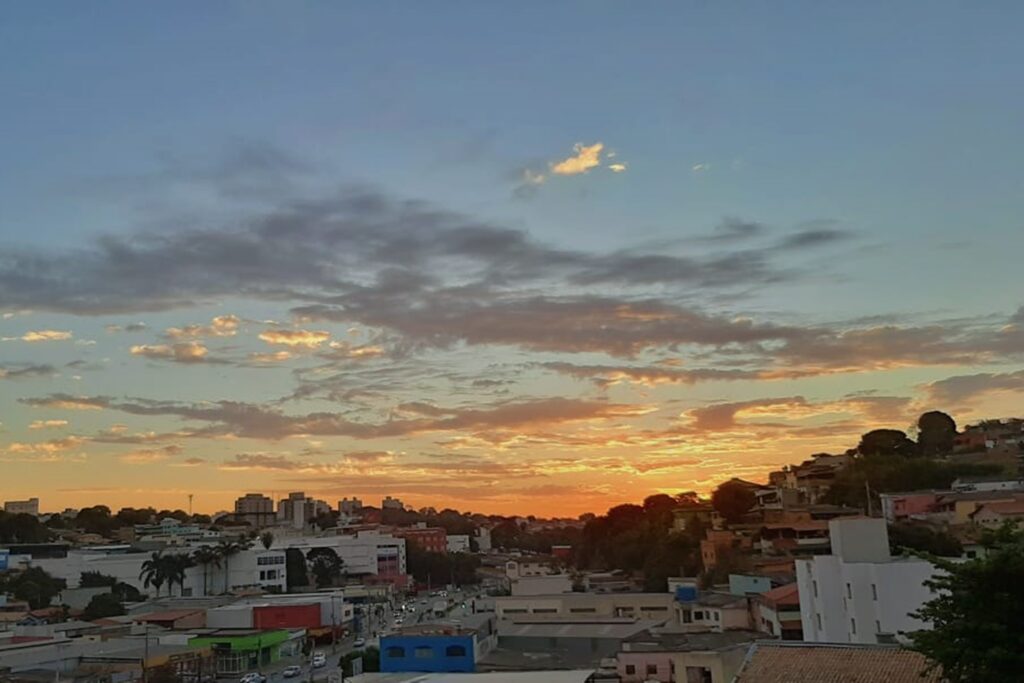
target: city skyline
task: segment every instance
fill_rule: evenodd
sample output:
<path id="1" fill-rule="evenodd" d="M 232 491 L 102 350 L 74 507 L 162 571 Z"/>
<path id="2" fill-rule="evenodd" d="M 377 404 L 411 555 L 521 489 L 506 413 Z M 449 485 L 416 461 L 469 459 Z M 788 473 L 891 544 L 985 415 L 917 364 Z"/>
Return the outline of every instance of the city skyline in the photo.
<path id="1" fill-rule="evenodd" d="M 1016 3 L 987 14 L 955 6 L 754 8 L 665 4 L 657 11 L 581 2 L 508 8 L 447 4 L 423 7 L 220 5 L 65 7 L 59 15 L 29 4 L 2 9 L 0 52 L 0 82 L 9 102 L 0 115 L 0 457 L 0 499 L 39 498 L 53 510 L 90 504 L 181 509 L 193 493 L 196 511 L 226 510 L 244 492 L 301 491 L 320 499 L 398 497 L 413 507 L 573 517 L 662 492 L 707 491 L 732 476 L 755 480 L 818 452 L 842 452 L 875 427 L 908 429 L 925 410 L 945 410 L 962 425 L 984 418 L 1018 416 L 1024 387 L 1024 303 L 1019 273 L 1023 94 L 1017 88 Z"/>

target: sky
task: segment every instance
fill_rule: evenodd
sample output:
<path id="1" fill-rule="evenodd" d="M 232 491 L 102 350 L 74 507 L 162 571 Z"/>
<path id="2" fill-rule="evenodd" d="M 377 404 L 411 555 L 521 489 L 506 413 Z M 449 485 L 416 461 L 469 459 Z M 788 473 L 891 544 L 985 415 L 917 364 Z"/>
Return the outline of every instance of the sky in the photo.
<path id="1" fill-rule="evenodd" d="M 3 3 L 0 15 L 0 499 L 38 496 L 45 511 L 95 504 L 187 508 L 213 513 L 249 490 L 279 497 L 296 490 L 333 502 L 354 494 L 370 505 L 391 494 L 412 505 L 506 514 L 577 515 L 660 492 L 707 491 L 733 475 L 753 479 L 818 452 L 842 452 L 875 426 L 909 429 L 923 410 L 944 409 L 960 422 L 1019 414 L 1024 386 L 1024 174 L 1021 3 L 964 3 L 465 2 L 224 2 Z"/>

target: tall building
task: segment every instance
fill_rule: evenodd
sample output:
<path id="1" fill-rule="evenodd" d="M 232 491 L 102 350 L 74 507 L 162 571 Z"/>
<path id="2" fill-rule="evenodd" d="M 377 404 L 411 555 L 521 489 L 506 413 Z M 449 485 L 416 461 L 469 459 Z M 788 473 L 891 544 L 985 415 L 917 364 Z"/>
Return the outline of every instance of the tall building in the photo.
<path id="1" fill-rule="evenodd" d="M 381 507 L 382 510 L 386 509 L 401 510 L 405 509 L 404 503 L 400 500 L 396 498 L 392 498 L 391 496 L 387 496 L 382 500 Z"/>
<path id="2" fill-rule="evenodd" d="M 331 508 L 325 501 L 306 497 L 304 492 L 293 492 L 279 502 L 277 516 L 277 520 L 297 529 L 302 529 L 309 525 L 319 515 L 331 512 Z"/>
<path id="3" fill-rule="evenodd" d="M 346 497 L 342 499 L 338 502 L 338 509 L 341 514 L 350 515 L 357 513 L 362 509 L 363 505 L 362 501 L 359 499 L 354 497 L 350 499 Z"/>
<path id="4" fill-rule="evenodd" d="M 275 521 L 274 503 L 271 498 L 259 493 L 248 493 L 236 499 L 234 509 L 235 517 L 241 521 L 245 521 L 256 527 L 268 526 Z"/>
<path id="5" fill-rule="evenodd" d="M 39 499 L 34 497 L 27 500 L 21 501 L 6 501 L 4 504 L 4 512 L 11 514 L 27 514 L 38 517 L 39 513 Z"/>
<path id="6" fill-rule="evenodd" d="M 816 642 L 873 644 L 894 642 L 899 634 L 929 628 L 928 624 L 909 615 L 934 596 L 924 583 L 939 570 L 931 563 L 917 558 L 893 557 L 890 553 L 885 519 L 877 518 L 837 518 L 829 522 L 832 554 L 796 560 L 797 580 L 804 641 Z"/>

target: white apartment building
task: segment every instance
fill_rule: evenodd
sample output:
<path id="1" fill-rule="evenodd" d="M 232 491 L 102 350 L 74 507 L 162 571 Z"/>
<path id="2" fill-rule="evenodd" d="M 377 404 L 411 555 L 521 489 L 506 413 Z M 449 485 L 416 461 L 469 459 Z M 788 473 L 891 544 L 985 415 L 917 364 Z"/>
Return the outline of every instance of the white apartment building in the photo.
<path id="1" fill-rule="evenodd" d="M 889 551 L 887 528 L 884 520 L 875 518 L 844 518 L 831 520 L 829 526 L 833 554 L 795 560 L 804 641 L 869 644 L 891 642 L 901 633 L 928 628 L 928 624 L 909 616 L 934 596 L 924 583 L 938 571 L 930 562 L 914 558 L 892 557 Z"/>
<path id="2" fill-rule="evenodd" d="M 470 536 L 468 535 L 447 535 L 447 551 L 450 553 L 455 553 L 460 552 L 467 553 L 471 551 Z"/>
<path id="3" fill-rule="evenodd" d="M 28 514 L 37 517 L 39 516 L 39 498 L 33 497 L 27 500 L 19 501 L 6 501 L 4 504 L 4 512 L 11 514 Z"/>
<path id="4" fill-rule="evenodd" d="M 282 548 L 299 548 L 305 555 L 311 548 L 326 547 L 333 548 L 344 564 L 344 571 L 350 575 L 370 575 L 390 579 L 407 575 L 406 556 L 406 544 L 404 539 L 374 530 L 362 530 L 356 533 L 330 536 L 306 536 L 284 537 L 275 543 Z"/>
<path id="5" fill-rule="evenodd" d="M 183 586 L 175 584 L 172 588 L 165 584 L 160 587 L 159 595 L 181 595 L 186 597 L 218 594 L 248 588 L 274 589 L 283 592 L 287 590 L 287 576 L 284 549 L 265 550 L 260 546 L 231 555 L 226 561 L 221 559 L 221 568 L 196 566 L 187 569 Z M 54 577 L 64 579 L 69 588 L 77 588 L 82 572 L 91 571 L 114 577 L 119 581 L 126 583 L 151 596 L 157 596 L 157 590 L 152 586 L 146 587 L 140 575 L 143 563 L 151 557 L 151 553 L 128 553 L 128 546 L 102 546 L 77 550 L 70 550 L 66 558 L 48 558 L 28 559 L 28 565 L 42 568 Z M 192 548 L 175 548 L 164 551 L 168 553 L 188 553 Z"/>
<path id="6" fill-rule="evenodd" d="M 546 618 L 564 618 L 568 617 L 589 619 L 609 617 L 628 618 L 666 622 L 676 622 L 678 617 L 675 609 L 677 604 L 674 595 L 667 593 L 618 593 L 610 594 L 572 593 L 550 595 L 499 597 L 495 598 L 495 611 L 499 620 L 519 618 L 525 616 Z"/>

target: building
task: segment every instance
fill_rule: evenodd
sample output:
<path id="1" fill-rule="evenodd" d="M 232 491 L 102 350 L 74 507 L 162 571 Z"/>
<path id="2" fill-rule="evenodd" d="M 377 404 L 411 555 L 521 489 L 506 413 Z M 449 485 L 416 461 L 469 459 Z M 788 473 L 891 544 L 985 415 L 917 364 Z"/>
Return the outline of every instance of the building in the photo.
<path id="1" fill-rule="evenodd" d="M 523 617 L 512 620 L 499 620 L 497 624 L 499 651 L 487 660 L 487 665 L 492 666 L 502 661 L 501 654 L 513 654 L 517 657 L 504 665 L 509 668 L 526 668 L 522 660 L 553 661 L 564 667 L 595 666 L 603 659 L 612 657 L 622 649 L 624 641 L 659 625 L 656 621 L 634 619 L 626 617 L 581 617 L 554 620 Z"/>
<path id="2" fill-rule="evenodd" d="M 397 510 L 401 511 L 405 509 L 404 503 L 400 500 L 396 498 L 392 498 L 391 496 L 386 496 L 381 503 L 381 510 Z"/>
<path id="3" fill-rule="evenodd" d="M 474 531 L 478 549 L 480 553 L 489 553 L 492 549 L 491 534 L 490 529 L 483 527 L 477 527 Z"/>
<path id="4" fill-rule="evenodd" d="M 1024 520 L 1024 500 L 1009 502 L 1001 502 L 987 503 L 982 505 L 970 515 L 971 522 L 982 527 L 993 529 L 1000 527 L 1004 522 Z"/>
<path id="5" fill-rule="evenodd" d="M 890 556 L 886 521 L 876 518 L 847 518 L 830 521 L 830 531 L 833 554 L 795 560 L 803 636 L 809 642 L 851 643 L 870 644 L 890 642 L 899 634 L 927 628 L 928 624 L 909 616 L 933 596 L 924 583 L 938 571 L 931 563 L 920 559 Z"/>
<path id="6" fill-rule="evenodd" d="M 466 553 L 471 552 L 470 536 L 463 534 L 447 535 L 447 551 L 450 553 Z"/>
<path id="7" fill-rule="evenodd" d="M 979 476 L 961 477 L 953 481 L 950 488 L 955 492 L 988 491 L 1019 491 L 1024 489 L 1024 482 L 1017 478 L 1008 478 L 1004 475 Z"/>
<path id="8" fill-rule="evenodd" d="M 190 647 L 211 649 L 215 654 L 215 669 L 217 676 L 235 676 L 247 671 L 260 669 L 281 660 L 282 646 L 293 637 L 287 630 L 221 629 L 197 629 L 195 636 L 189 639 L 188 643 Z"/>
<path id="9" fill-rule="evenodd" d="M 443 527 L 428 527 L 424 525 L 412 527 L 396 527 L 391 532 L 394 537 L 403 539 L 408 543 L 415 545 L 423 551 L 446 554 L 448 550 L 447 533 Z"/>
<path id="10" fill-rule="evenodd" d="M 734 683 L 821 683 L 828 681 L 851 683 L 940 683 L 943 679 L 940 671 L 928 669 L 928 661 L 920 653 L 892 646 L 859 646 L 824 644 L 772 642 L 759 642 L 752 645 L 739 671 L 734 679 Z"/>
<path id="11" fill-rule="evenodd" d="M 932 512 L 941 492 L 933 491 L 915 491 L 904 493 L 880 493 L 880 497 L 883 517 L 889 524 L 907 520 L 916 516 L 924 515 Z"/>
<path id="12" fill-rule="evenodd" d="M 828 523 L 824 521 L 811 520 L 802 522 L 768 524 L 761 527 L 758 536 L 758 545 L 762 553 L 771 554 L 808 554 L 827 553 L 829 549 Z"/>
<path id="13" fill-rule="evenodd" d="M 35 497 L 20 501 L 6 501 L 4 504 L 4 512 L 11 514 L 28 514 L 37 517 L 39 516 L 39 499 Z"/>
<path id="14" fill-rule="evenodd" d="M 675 607 L 676 614 L 675 621 L 681 625 L 685 632 L 698 632 L 703 631 L 718 632 L 747 629 L 751 628 L 750 619 L 750 610 L 748 598 L 721 591 L 697 591 L 695 595 L 678 601 Z"/>
<path id="15" fill-rule="evenodd" d="M 980 491 L 958 493 L 954 492 L 940 495 L 935 504 L 933 513 L 929 517 L 946 523 L 950 525 L 966 525 L 972 522 L 971 515 L 983 505 L 993 503 L 1004 503 L 1024 501 L 1024 491 L 997 491 Z"/>
<path id="16" fill-rule="evenodd" d="M 623 641 L 621 650 L 616 654 L 616 668 L 620 683 L 647 683 L 652 682 L 667 683 L 695 681 L 715 683 L 729 683 L 741 664 L 751 642 L 761 635 L 751 631 L 731 631 L 726 633 L 664 634 L 648 631 L 629 638 Z"/>
<path id="17" fill-rule="evenodd" d="M 163 586 L 161 591 L 175 593 L 183 597 L 191 597 L 250 589 L 258 589 L 285 592 L 287 588 L 286 566 L 284 549 L 265 550 L 260 545 L 233 555 L 219 567 L 197 565 L 187 569 L 183 585 Z M 151 585 L 146 587 L 140 576 L 143 563 L 151 557 L 150 553 L 132 552 L 131 546 L 107 546 L 67 550 L 65 557 L 32 557 L 26 560 L 27 566 L 38 566 L 57 578 L 64 579 L 69 588 L 77 588 L 83 572 L 90 571 L 113 577 L 151 596 L 157 596 L 157 589 Z M 184 549 L 173 552 L 189 552 Z"/>
<path id="18" fill-rule="evenodd" d="M 648 620 L 657 624 L 675 621 L 676 600 L 674 594 L 667 593 L 611 593 L 605 594 L 571 593 L 556 595 L 513 597 L 504 596 L 495 598 L 495 610 L 499 620 L 519 619 L 525 616 L 552 619 L 574 618 L 578 619 L 617 618 Z"/>
<path id="19" fill-rule="evenodd" d="M 497 633 L 493 615 L 474 615 L 464 618 L 459 624 L 424 624 L 401 629 L 398 633 L 386 635 L 380 639 L 380 671 L 385 672 L 452 672 L 471 673 L 477 670 L 477 662 L 487 655 L 497 643 Z"/>
<path id="20" fill-rule="evenodd" d="M 191 524 L 183 524 L 180 520 L 170 517 L 166 517 L 154 524 L 147 524 L 135 525 L 132 529 L 131 538 L 136 541 L 156 543 L 166 546 L 182 546 L 197 543 L 215 543 L 222 538 L 222 533 Z"/>
<path id="21" fill-rule="evenodd" d="M 271 525 L 276 521 L 276 517 L 273 500 L 269 497 L 259 493 L 248 493 L 235 500 L 234 510 L 235 520 L 247 522 L 253 526 L 259 528 Z"/>
<path id="22" fill-rule="evenodd" d="M 709 570 L 717 565 L 720 556 L 749 551 L 752 547 L 752 540 L 749 536 L 741 535 L 731 530 L 708 529 L 700 544 L 703 566 Z"/>
<path id="23" fill-rule="evenodd" d="M 752 621 L 755 629 L 770 636 L 787 640 L 803 640 L 803 636 L 800 607 L 799 588 L 795 582 L 765 592 L 752 598 Z"/>
<path id="24" fill-rule="evenodd" d="M 408 582 L 405 539 L 383 532 L 375 527 L 357 530 L 353 533 L 338 534 L 331 536 L 300 536 L 281 539 L 275 542 L 275 549 L 297 548 L 305 554 L 314 547 L 327 547 L 333 549 L 344 563 L 346 574 L 370 582 L 391 584 L 403 588 Z"/>
<path id="25" fill-rule="evenodd" d="M 338 509 L 341 514 L 348 515 L 353 515 L 359 512 L 363 508 L 363 504 L 361 500 L 354 497 L 350 499 L 346 497 L 342 499 L 338 502 Z"/>
<path id="26" fill-rule="evenodd" d="M 133 617 L 133 623 L 152 625 L 171 630 L 180 630 L 206 627 L 206 609 L 175 609 L 173 610 L 161 610 L 140 614 Z"/>

